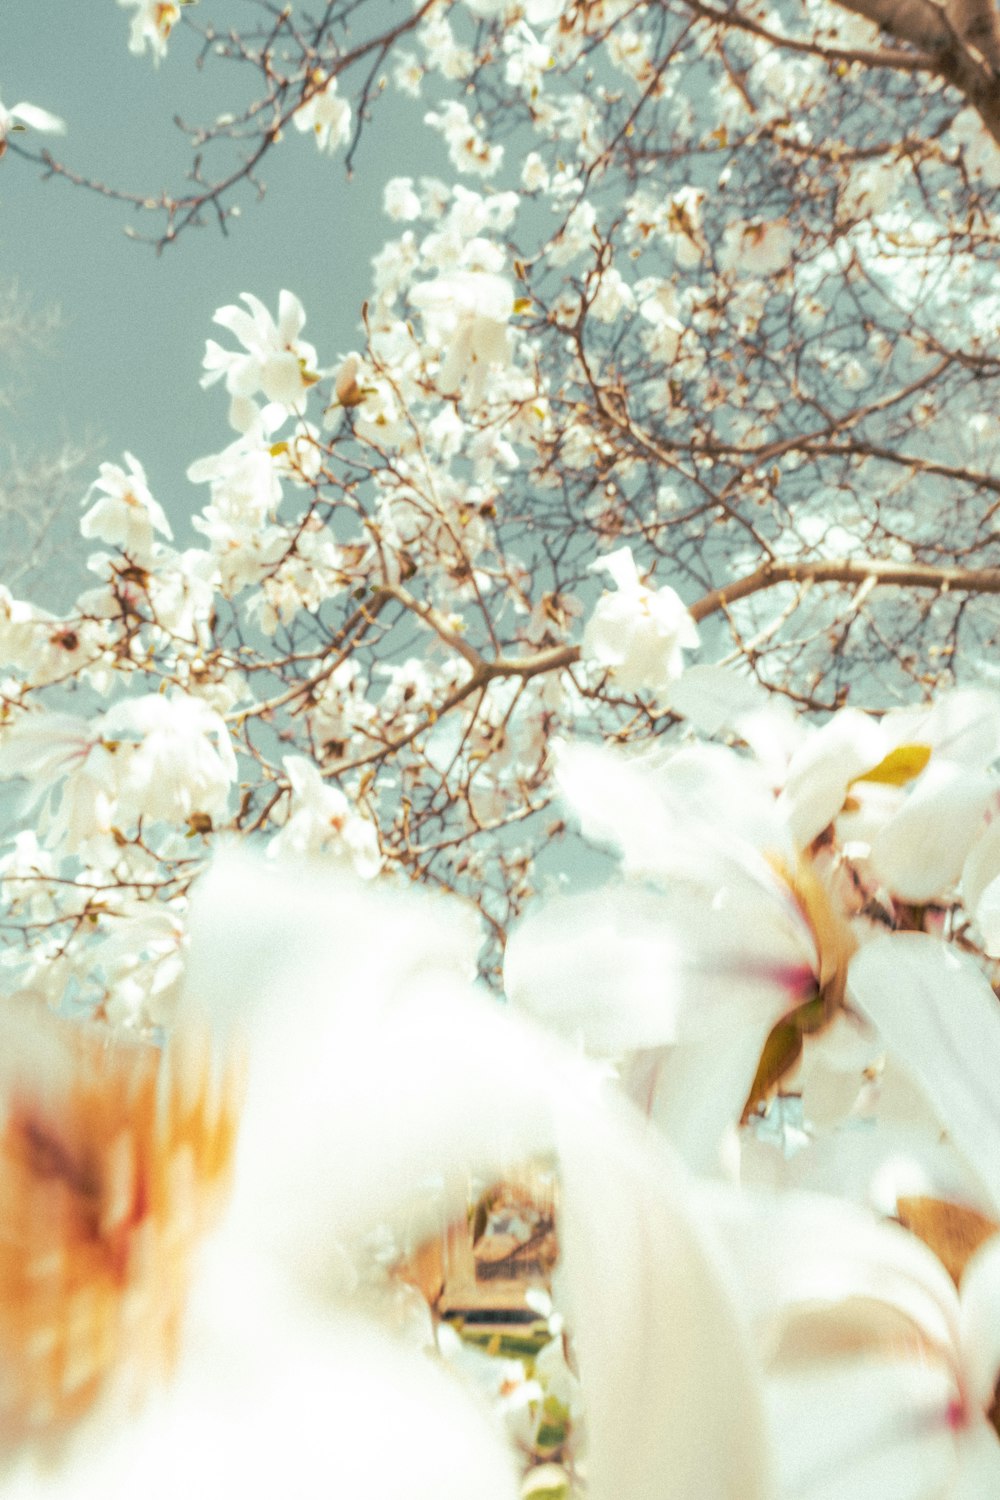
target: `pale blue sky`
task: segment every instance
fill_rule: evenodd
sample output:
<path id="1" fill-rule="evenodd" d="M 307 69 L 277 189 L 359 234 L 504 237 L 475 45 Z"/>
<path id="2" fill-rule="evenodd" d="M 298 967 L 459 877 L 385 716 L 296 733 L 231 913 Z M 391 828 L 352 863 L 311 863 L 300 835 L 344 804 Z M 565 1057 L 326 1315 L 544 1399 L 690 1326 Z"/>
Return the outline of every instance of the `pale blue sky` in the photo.
<path id="1" fill-rule="evenodd" d="M 408 105 L 391 91 L 379 101 L 378 118 L 360 145 L 353 180 L 346 181 L 342 157 L 321 156 L 310 137 L 292 131 L 264 165 L 268 194 L 260 204 L 245 196 L 243 216 L 225 239 L 214 226 L 188 232 L 162 255 L 125 237 L 124 225 L 153 228 L 125 207 L 56 181 L 40 182 L 37 171 L 9 154 L 0 163 L 0 278 L 15 278 L 35 302 L 59 302 L 65 322 L 52 357 L 33 363 L 17 407 L 15 433 L 25 447 L 92 432 L 100 437 L 100 456 L 117 462 L 126 447 L 146 466 L 154 493 L 168 511 L 182 546 L 194 540 L 184 521 L 207 497 L 184 478 L 189 462 L 230 442 L 225 395 L 217 388 L 202 393 L 198 383 L 204 344 L 215 308 L 250 290 L 274 308 L 282 285 L 301 296 L 308 314 L 306 333 L 325 362 L 358 343 L 358 312 L 368 290 L 370 257 L 395 227 L 380 212 L 383 184 L 395 174 L 448 173 L 437 135 L 420 125 L 425 104 Z M 129 17 L 113 0 L 5 0 L 0 12 L 0 96 L 7 107 L 26 99 L 66 118 L 66 137 L 19 137 L 52 148 L 71 168 L 139 192 L 179 185 L 190 156 L 172 116 L 205 121 L 239 104 L 252 76 L 224 62 L 196 71 L 194 40 L 178 27 L 160 69 L 127 51 Z M 246 25 L 261 12 L 250 0 L 202 0 L 197 14 L 220 25 Z M 381 12 L 402 17 L 409 5 L 373 0 Z"/>

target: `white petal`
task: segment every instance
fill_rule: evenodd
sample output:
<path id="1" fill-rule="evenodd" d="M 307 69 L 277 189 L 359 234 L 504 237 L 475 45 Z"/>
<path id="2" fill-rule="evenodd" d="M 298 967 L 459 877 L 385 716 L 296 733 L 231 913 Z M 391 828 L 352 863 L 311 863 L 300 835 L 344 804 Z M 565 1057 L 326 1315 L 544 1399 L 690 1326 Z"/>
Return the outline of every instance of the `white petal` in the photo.
<path id="1" fill-rule="evenodd" d="M 899 811 L 875 836 L 872 842 L 872 861 L 877 872 L 895 895 L 909 902 L 926 902 L 944 894 L 957 881 L 972 845 L 984 827 L 985 814 L 996 792 L 996 783 L 983 772 L 971 771 L 952 763 L 932 761 Z"/>
<path id="2" fill-rule="evenodd" d="M 960 1434 L 958 1444 L 959 1467 L 953 1487 L 948 1493 L 948 1500 L 984 1500 L 984 1497 L 1000 1494 L 1000 1447 L 994 1427 L 985 1421 L 978 1421 Z"/>
<path id="3" fill-rule="evenodd" d="M 843 709 L 826 724 L 809 735 L 791 757 L 779 805 L 787 816 L 797 846 L 804 849 L 832 822 L 843 806 L 851 780 L 879 763 L 888 748 L 885 734 L 871 717 L 854 709 Z"/>
<path id="4" fill-rule="evenodd" d="M 989 984 L 980 971 L 945 944 L 925 934 L 894 934 L 865 945 L 852 960 L 848 977 L 848 996 L 876 1025 L 887 1047 L 919 1083 L 958 1149 L 989 1194 L 995 1211 L 1000 1210 L 1000 1100 L 996 1084 L 1000 1074 L 1000 1008 Z"/>
<path id="5" fill-rule="evenodd" d="M 13 107 L 9 112 L 12 117 L 20 120 L 27 126 L 47 133 L 62 134 L 66 133 L 66 124 L 62 119 L 44 109 L 26 102 L 21 102 Z"/>
<path id="6" fill-rule="evenodd" d="M 1000 1370 L 1000 1239 L 996 1236 L 984 1244 L 966 1265 L 961 1279 L 960 1294 L 964 1363 L 969 1385 L 970 1400 L 985 1412 L 992 1407 Z"/>
<path id="7" fill-rule="evenodd" d="M 671 689 L 671 706 L 704 734 L 714 736 L 724 729 L 736 729 L 745 716 L 763 708 L 767 702 L 767 694 L 756 680 L 717 665 L 699 664 L 688 668 Z"/>
<path id="8" fill-rule="evenodd" d="M 986 768 L 1000 756 L 1000 695 L 987 689 L 969 688 L 941 694 L 928 708 L 898 710 L 885 716 L 883 724 L 895 743 L 918 742 L 932 745 L 935 757 L 950 760 L 971 768 Z"/>
<path id="9" fill-rule="evenodd" d="M 769 1453 L 764 1433 L 761 1383 L 728 1278 L 688 1205 L 687 1187 L 666 1156 L 621 1132 L 609 1132 L 592 1111 L 566 1100 L 560 1110 L 558 1135 L 564 1208 L 559 1231 L 588 1413 L 588 1493 L 604 1500 L 706 1500 L 753 1500 L 770 1494 Z"/>
<path id="10" fill-rule="evenodd" d="M 958 1468 L 956 1441 L 944 1418 L 952 1388 L 944 1371 L 897 1363 L 871 1363 L 863 1366 L 853 1362 L 808 1368 L 768 1382 L 772 1423 L 781 1469 L 780 1495 L 787 1500 L 941 1500 L 951 1495 L 950 1484 Z"/>
<path id="11" fill-rule="evenodd" d="M 618 589 L 630 593 L 637 593 L 641 587 L 636 564 L 630 547 L 626 546 L 596 559 L 590 564 L 590 571 L 607 572 Z"/>

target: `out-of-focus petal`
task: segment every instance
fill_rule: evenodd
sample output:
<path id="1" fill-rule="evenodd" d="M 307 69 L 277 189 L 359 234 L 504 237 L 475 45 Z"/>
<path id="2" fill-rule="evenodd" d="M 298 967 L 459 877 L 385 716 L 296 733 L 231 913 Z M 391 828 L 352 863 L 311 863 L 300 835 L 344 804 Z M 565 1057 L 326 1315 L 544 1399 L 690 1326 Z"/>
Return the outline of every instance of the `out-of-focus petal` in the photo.
<path id="1" fill-rule="evenodd" d="M 984 1500 L 984 1497 L 1000 1494 L 1000 1445 L 993 1427 L 985 1421 L 978 1421 L 962 1434 L 958 1447 L 959 1466 L 954 1483 L 948 1494 L 948 1500 Z"/>
<path id="2" fill-rule="evenodd" d="M 627 546 L 595 559 L 590 565 L 591 571 L 606 572 L 620 591 L 637 592 L 640 587 L 638 572 L 631 549 Z"/>
<path id="3" fill-rule="evenodd" d="M 854 709 L 843 709 L 820 728 L 807 736 L 791 757 L 779 806 L 787 817 L 797 846 L 804 849 L 832 822 L 843 806 L 851 780 L 877 764 L 884 756 L 888 747 L 884 733 L 871 717 Z"/>
<path id="4" fill-rule="evenodd" d="M 943 1420 L 934 1420 L 934 1412 L 946 1410 L 952 1386 L 943 1370 L 887 1361 L 872 1361 L 864 1365 L 851 1361 L 793 1370 L 768 1382 L 769 1407 L 780 1469 L 779 1493 L 783 1500 L 902 1500 L 950 1500 L 958 1462 L 955 1436 Z"/>
<path id="5" fill-rule="evenodd" d="M 564 1208 L 559 1229 L 588 1414 L 588 1493 L 603 1500 L 706 1500 L 760 1500 L 771 1494 L 769 1445 L 766 1441 L 761 1380 L 723 1265 L 692 1211 L 687 1184 L 652 1138 L 639 1139 L 623 1128 L 613 1129 L 593 1111 L 567 1096 L 559 1106 L 557 1130 Z"/>
<path id="6" fill-rule="evenodd" d="M 941 694 L 927 707 L 916 709 L 900 709 L 886 715 L 883 722 L 894 743 L 919 742 L 931 744 L 935 757 L 955 762 L 969 768 L 986 768 L 1000 756 L 1000 695 L 988 689 L 967 688 Z"/>
<path id="7" fill-rule="evenodd" d="M 970 1400 L 985 1412 L 992 1407 L 1000 1370 L 1000 1237 L 995 1236 L 984 1244 L 968 1262 L 963 1273 L 960 1288 L 961 1316 L 964 1363 L 969 1385 Z"/>
<path id="8" fill-rule="evenodd" d="M 875 1023 L 887 1048 L 914 1077 L 970 1167 L 989 1194 L 994 1213 L 1000 1208 L 1000 1100 L 996 1084 L 1000 1074 L 1000 1009 L 993 991 L 982 973 L 950 947 L 927 934 L 890 935 L 863 946 L 852 962 L 848 978 L 849 998 Z"/>
<path id="9" fill-rule="evenodd" d="M 897 814 L 872 838 L 872 861 L 877 873 L 895 895 L 909 902 L 926 902 L 944 894 L 958 879 L 971 847 L 985 826 L 985 815 L 996 792 L 996 783 L 984 773 L 966 769 L 950 762 L 932 762 Z"/>
<path id="10" fill-rule="evenodd" d="M 671 707 L 705 735 L 714 735 L 725 729 L 736 729 L 747 715 L 765 709 L 769 696 L 756 680 L 715 664 L 699 664 L 687 668 L 671 690 Z"/>

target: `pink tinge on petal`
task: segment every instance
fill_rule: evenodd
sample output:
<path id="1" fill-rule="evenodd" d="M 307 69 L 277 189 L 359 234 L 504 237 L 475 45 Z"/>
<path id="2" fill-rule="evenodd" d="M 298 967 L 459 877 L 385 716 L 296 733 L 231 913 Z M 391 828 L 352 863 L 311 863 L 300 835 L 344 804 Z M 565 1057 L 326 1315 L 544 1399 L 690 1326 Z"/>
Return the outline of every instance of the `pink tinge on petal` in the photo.
<path id="1" fill-rule="evenodd" d="M 738 954 L 732 956 L 728 961 L 720 960 L 704 965 L 716 974 L 729 973 L 735 978 L 742 978 L 773 985 L 777 989 L 785 992 L 794 1003 L 807 1000 L 816 994 L 818 986 L 817 974 L 808 963 L 774 962 Z"/>
<path id="2" fill-rule="evenodd" d="M 809 965 L 771 964 L 750 964 L 747 971 L 754 977 L 772 981 L 777 986 L 783 989 L 795 1000 L 804 1000 L 815 994 L 817 987 L 817 976 Z"/>

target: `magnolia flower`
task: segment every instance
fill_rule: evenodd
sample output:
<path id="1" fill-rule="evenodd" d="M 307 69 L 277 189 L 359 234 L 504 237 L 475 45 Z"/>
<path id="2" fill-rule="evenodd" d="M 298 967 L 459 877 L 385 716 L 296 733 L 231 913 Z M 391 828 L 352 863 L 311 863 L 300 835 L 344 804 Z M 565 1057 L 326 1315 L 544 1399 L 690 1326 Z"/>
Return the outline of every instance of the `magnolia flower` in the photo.
<path id="1" fill-rule="evenodd" d="M 991 1419 L 1000 1358 L 995 1319 L 1000 1304 L 1000 1242 L 994 1239 L 966 1264 L 959 1293 L 937 1258 L 914 1236 L 837 1200 L 797 1194 L 756 1199 L 716 1193 L 704 1203 L 727 1247 L 741 1305 L 750 1316 L 765 1363 L 764 1387 L 777 1472 L 776 1492 L 784 1500 L 912 1500 L 974 1500 L 995 1493 L 1000 1482 L 1000 1447 Z"/>
<path id="2" fill-rule="evenodd" d="M 293 115 L 293 123 L 300 132 L 313 131 L 318 149 L 333 154 L 349 140 L 352 114 L 349 102 L 338 95 L 337 77 L 333 74 L 321 88 L 317 87 Z M 321 73 L 313 79 L 316 84 L 323 82 Z"/>
<path id="3" fill-rule="evenodd" d="M 102 739 L 100 723 L 69 714 L 43 712 L 24 715 L 4 731 L 0 744 L 0 778 L 24 777 L 36 790 L 34 807 L 40 807 L 40 824 L 45 843 L 51 847 L 64 843 L 68 852 L 74 853 L 110 834 L 117 805 L 121 766 Z"/>
<path id="4" fill-rule="evenodd" d="M 277 324 L 258 298 L 248 293 L 240 294 L 250 312 L 231 305 L 219 309 L 212 320 L 229 330 L 244 348 L 244 353 L 226 350 L 213 340 L 207 340 L 201 382 L 204 389 L 223 378 L 232 397 L 229 422 L 239 431 L 246 431 L 258 421 L 261 413 L 251 399 L 260 390 L 268 401 L 299 411 L 305 392 L 320 379 L 315 348 L 299 339 L 306 316 L 300 300 L 285 289 L 280 294 Z"/>
<path id="5" fill-rule="evenodd" d="M 85 505 L 95 491 L 100 496 L 81 519 L 80 532 L 85 539 L 95 538 L 120 548 L 133 561 L 145 566 L 151 561 L 155 531 L 170 539 L 173 534 L 163 509 L 151 494 L 143 466 L 130 453 L 125 452 L 127 471 L 116 465 L 104 463 L 100 466 L 99 477 L 90 487 L 84 501 Z"/>
<path id="6" fill-rule="evenodd" d="M 340 1252 L 333 1223 L 290 1258 L 270 1255 L 277 1205 L 268 1205 L 269 1158 L 256 1165 L 241 1140 L 235 1171 L 237 1200 L 218 1226 L 234 1171 L 234 1144 L 241 1107 L 243 1060 L 220 1013 L 207 1032 L 201 1018 L 218 997 L 202 989 L 199 1003 L 189 994 L 166 1050 L 133 1042 L 109 1046 L 106 1028 L 61 1022 L 25 1005 L 4 1010 L 0 1086 L 0 1192 L 4 1207 L 0 1255 L 0 1442 L 6 1495 L 51 1500 L 95 1500 L 143 1492 L 158 1500 L 179 1494 L 265 1496 L 290 1488 L 305 1500 L 375 1488 L 387 1500 L 462 1500 L 472 1491 L 488 1500 L 516 1500 L 512 1458 L 486 1418 L 438 1366 L 335 1301 Z M 267 1093 L 268 1056 L 256 1050 L 255 1065 Z M 290 1167 L 309 1141 L 306 1133 L 288 1159 Z M 309 1256 L 326 1279 L 309 1281 Z M 227 898 L 239 901 L 240 889 L 227 883 Z M 242 1217 L 251 1204 L 256 1229 Z"/>
<path id="7" fill-rule="evenodd" d="M 942 695 L 927 708 L 895 710 L 879 719 L 852 709 L 841 710 L 820 728 L 805 735 L 788 763 L 780 800 L 798 844 L 805 848 L 834 822 L 841 841 L 864 847 L 872 878 L 904 901 L 924 903 L 944 894 L 960 879 L 966 861 L 987 829 L 989 813 L 997 806 L 1000 782 L 987 770 L 1000 755 L 1000 697 L 985 690 L 964 690 Z"/>
<path id="8" fill-rule="evenodd" d="M 697 627 L 676 591 L 668 585 L 654 591 L 642 583 L 629 546 L 597 559 L 590 568 L 609 573 L 616 586 L 616 593 L 605 593 L 598 602 L 585 628 L 582 648 L 583 658 L 611 671 L 617 685 L 627 692 L 651 691 L 661 697 L 684 671 L 683 649 L 696 649 L 700 643 Z"/>
<path id="9" fill-rule="evenodd" d="M 324 781 L 317 767 L 303 756 L 285 756 L 282 762 L 289 779 L 291 811 L 281 831 L 271 841 L 268 847 L 270 854 L 330 857 L 342 861 L 363 878 L 369 879 L 378 874 L 383 864 L 375 827 L 371 820 L 353 811 L 347 798 L 339 788 Z"/>
<path id="10" fill-rule="evenodd" d="M 249 1025 L 253 1044 L 230 1231 L 318 1297 L 329 1299 L 331 1230 L 350 1240 L 379 1224 L 419 1226 L 431 1234 L 453 1213 L 464 1218 L 469 1172 L 489 1182 L 525 1156 L 554 1151 L 560 1168 L 561 1282 L 586 1404 L 588 1494 L 596 1500 L 655 1495 L 673 1500 L 763 1500 L 770 1495 L 761 1390 L 745 1325 L 728 1290 L 727 1275 L 679 1169 L 663 1146 L 610 1106 L 592 1075 L 465 983 L 470 948 L 452 903 L 346 883 L 260 869 L 245 858 L 219 862 L 201 892 L 194 916 L 190 992 L 210 997 L 217 1026 Z"/>
<path id="11" fill-rule="evenodd" d="M 457 270 L 416 285 L 410 291 L 410 300 L 422 311 L 429 340 L 435 348 L 444 351 L 436 385 L 443 394 L 452 395 L 463 389 L 472 404 L 482 401 L 490 368 L 509 364 L 510 352 L 507 324 L 514 309 L 514 292 L 511 283 L 501 276 L 486 271 Z"/>
<path id="12" fill-rule="evenodd" d="M 505 957 L 505 985 L 513 1002 L 597 1055 L 618 1061 L 629 1093 L 653 1116 L 690 1165 L 716 1169 L 720 1143 L 751 1097 L 766 1041 L 777 1024 L 789 1018 L 787 1067 L 802 1039 L 798 1024 L 812 1030 L 833 1018 L 841 1002 L 853 939 L 817 867 L 797 857 L 765 777 L 753 762 L 723 748 L 701 745 L 655 759 L 633 760 L 589 746 L 565 746 L 559 753 L 555 774 L 565 803 L 577 814 L 584 836 L 618 852 L 624 877 L 597 891 L 557 898 L 542 906 L 513 932 Z M 781 1077 L 782 1067 L 760 1089 Z"/>
<path id="13" fill-rule="evenodd" d="M 794 244 L 794 236 L 787 220 L 779 220 L 769 223 L 738 222 L 729 226 L 724 234 L 719 256 L 719 264 L 722 270 L 752 275 L 767 276 L 783 270 L 788 264 Z"/>
<path id="14" fill-rule="evenodd" d="M 119 5 L 124 8 L 135 7 L 136 13 L 131 22 L 129 45 L 130 52 L 137 55 L 144 54 L 148 45 L 152 54 L 155 67 L 166 56 L 167 45 L 172 28 L 180 18 L 181 4 L 192 3 L 192 0 L 118 0 Z"/>
<path id="15" fill-rule="evenodd" d="M 29 128 L 55 134 L 65 134 L 66 126 L 62 119 L 39 107 L 26 102 L 21 102 L 7 110 L 0 101 L 0 157 L 5 152 L 9 135 Z"/>
<path id="16" fill-rule="evenodd" d="M 121 815 L 125 821 L 161 820 L 179 824 L 197 814 L 213 817 L 225 811 L 230 788 L 237 776 L 237 763 L 229 733 L 222 718 L 202 700 L 175 690 L 169 695 L 151 694 L 118 702 L 102 717 L 101 730 L 106 742 L 113 746 L 123 766 L 118 790 Z"/>

